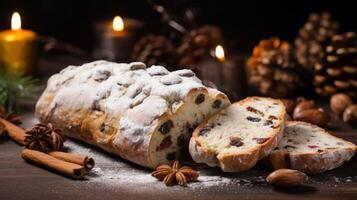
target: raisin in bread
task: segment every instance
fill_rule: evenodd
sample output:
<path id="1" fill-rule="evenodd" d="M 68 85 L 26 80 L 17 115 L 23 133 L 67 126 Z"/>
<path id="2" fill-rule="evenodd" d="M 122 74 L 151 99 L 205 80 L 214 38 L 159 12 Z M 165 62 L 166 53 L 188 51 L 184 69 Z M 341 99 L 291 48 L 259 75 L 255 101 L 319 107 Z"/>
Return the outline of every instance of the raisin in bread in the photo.
<path id="1" fill-rule="evenodd" d="M 277 145 L 282 136 L 285 123 L 285 107 L 281 101 L 269 98 L 257 97 L 250 97 L 233 104 L 216 114 L 206 121 L 198 126 L 195 130 L 190 141 L 189 151 L 194 161 L 200 163 L 205 163 L 211 166 L 219 166 L 224 172 L 238 172 L 247 170 L 251 168 L 261 159 L 269 154 Z"/>
<path id="2" fill-rule="evenodd" d="M 345 162 L 351 159 L 354 154 L 356 149 L 355 145 L 342 139 L 336 137 L 328 133 L 323 129 L 315 125 L 309 123 L 297 121 L 290 121 L 286 123 L 284 135 L 277 147 L 273 150 L 271 154 L 266 160 L 274 169 L 287 168 L 295 169 L 310 174 L 315 174 L 330 170 L 340 166 Z"/>
<path id="3" fill-rule="evenodd" d="M 36 113 L 41 122 L 50 122 L 57 128 L 62 130 L 66 135 L 95 145 L 107 151 L 118 155 L 125 159 L 146 167 L 154 168 L 160 164 L 168 163 L 172 160 L 179 158 L 182 151 L 188 153 L 188 143 L 195 126 L 213 114 L 230 104 L 226 95 L 214 89 L 205 87 L 192 71 L 187 69 L 170 72 L 162 66 L 153 66 L 146 68 L 145 64 L 136 62 L 128 64 L 121 64 L 104 61 L 97 61 L 77 67 L 70 66 L 50 78 L 46 89 L 43 93 L 36 105 Z"/>

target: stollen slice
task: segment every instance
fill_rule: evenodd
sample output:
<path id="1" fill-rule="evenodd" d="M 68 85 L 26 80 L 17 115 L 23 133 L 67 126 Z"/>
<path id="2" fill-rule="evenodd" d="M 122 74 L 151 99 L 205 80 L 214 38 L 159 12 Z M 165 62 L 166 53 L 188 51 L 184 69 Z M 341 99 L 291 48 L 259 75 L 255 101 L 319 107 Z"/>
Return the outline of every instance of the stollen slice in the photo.
<path id="1" fill-rule="evenodd" d="M 309 123 L 297 121 L 290 121 L 286 123 L 284 135 L 278 146 L 274 149 L 269 157 L 265 161 L 275 169 L 286 168 L 295 169 L 310 174 L 318 174 L 338 167 L 352 158 L 356 150 L 356 146 L 352 143 L 332 135 L 323 129 L 315 125 Z"/>
<path id="2" fill-rule="evenodd" d="M 283 103 L 279 100 L 261 97 L 249 97 L 245 99 L 229 106 L 202 123 L 196 128 L 190 141 L 189 150 L 194 161 L 198 163 L 205 163 L 210 166 L 215 167 L 220 167 L 225 172 L 238 172 L 247 170 L 251 168 L 261 159 L 267 156 L 278 144 L 283 135 L 285 123 L 285 118 L 286 112 Z"/>

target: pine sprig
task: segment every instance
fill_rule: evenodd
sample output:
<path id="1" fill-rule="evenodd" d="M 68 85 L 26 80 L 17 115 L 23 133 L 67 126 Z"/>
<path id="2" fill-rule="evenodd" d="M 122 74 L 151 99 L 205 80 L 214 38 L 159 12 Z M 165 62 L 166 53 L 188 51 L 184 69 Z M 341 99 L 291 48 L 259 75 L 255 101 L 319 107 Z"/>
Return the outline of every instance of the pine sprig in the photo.
<path id="1" fill-rule="evenodd" d="M 35 93 L 37 80 L 29 76 L 25 76 L 17 75 L 11 72 L 7 71 L 0 71 L 0 105 L 4 107 L 8 112 L 19 112 L 20 103 L 24 101 L 35 101 L 36 97 Z"/>

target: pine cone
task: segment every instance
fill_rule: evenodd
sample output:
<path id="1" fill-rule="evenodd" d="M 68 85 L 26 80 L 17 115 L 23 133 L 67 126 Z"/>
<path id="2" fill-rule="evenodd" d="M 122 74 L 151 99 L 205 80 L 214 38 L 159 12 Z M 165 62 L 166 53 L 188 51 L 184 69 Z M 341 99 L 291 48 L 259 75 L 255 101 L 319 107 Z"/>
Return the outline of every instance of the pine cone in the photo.
<path id="1" fill-rule="evenodd" d="M 337 22 L 332 20 L 330 13 L 326 13 L 318 14 L 314 13 L 309 16 L 308 20 L 305 24 L 299 31 L 299 35 L 295 40 L 296 52 L 296 56 L 299 63 L 308 70 L 311 74 L 316 63 L 322 59 L 324 55 L 324 49 L 330 40 L 333 35 L 337 33 L 339 26 Z"/>
<path id="2" fill-rule="evenodd" d="M 220 29 L 217 27 L 209 25 L 206 25 L 199 28 L 191 30 L 190 32 L 183 37 L 181 44 L 178 48 L 177 51 L 180 58 L 179 63 L 182 66 L 187 67 L 195 71 L 195 66 L 204 56 L 210 55 L 211 51 L 215 49 L 217 45 L 223 44 L 224 41 Z"/>
<path id="3" fill-rule="evenodd" d="M 304 87 L 306 82 L 302 78 L 303 69 L 296 62 L 291 45 L 287 41 L 282 41 L 278 38 L 272 38 L 270 39 L 259 41 L 259 45 L 254 48 L 252 56 L 248 59 L 246 68 L 248 81 L 250 85 L 257 88 L 261 94 L 278 98 L 281 98 L 296 95 L 295 92 Z"/>
<path id="4" fill-rule="evenodd" d="M 329 96 L 333 94 L 342 92 L 347 94 L 353 97 L 357 97 L 357 37 L 356 33 L 352 32 L 348 32 L 343 34 L 333 36 L 331 41 L 329 45 L 325 48 L 325 55 L 321 62 L 317 63 L 315 66 L 315 73 L 314 77 L 315 91 L 319 94 L 325 96 Z"/>
<path id="5" fill-rule="evenodd" d="M 150 66 L 153 65 L 161 65 L 167 67 L 175 65 L 175 51 L 174 47 L 170 41 L 164 36 L 160 35 L 156 36 L 151 34 L 149 34 L 140 39 L 134 46 L 132 55 L 131 56 L 131 60 L 134 61 L 138 61 L 146 63 L 146 65 Z"/>
<path id="6" fill-rule="evenodd" d="M 26 136 L 25 140 L 26 144 L 26 148 L 32 149 L 44 152 L 53 151 L 57 151 L 61 150 L 66 139 L 64 135 L 61 134 L 59 130 L 53 128 L 53 125 L 50 123 L 46 125 L 41 123 L 35 125 L 32 129 L 26 131 Z"/>

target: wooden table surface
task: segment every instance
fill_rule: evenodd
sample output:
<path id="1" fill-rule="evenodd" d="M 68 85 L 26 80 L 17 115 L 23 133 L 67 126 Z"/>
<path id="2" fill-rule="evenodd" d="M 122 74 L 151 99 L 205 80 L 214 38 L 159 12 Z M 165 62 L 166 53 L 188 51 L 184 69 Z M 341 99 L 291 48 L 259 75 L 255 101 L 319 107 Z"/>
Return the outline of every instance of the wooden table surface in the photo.
<path id="1" fill-rule="evenodd" d="M 346 199 L 357 200 L 357 156 L 347 163 L 337 169 L 310 178 L 308 185 L 304 187 L 285 189 L 276 189 L 267 184 L 264 179 L 270 171 L 263 165 L 259 164 L 250 171 L 236 174 L 222 173 L 218 168 L 210 168 L 204 165 L 192 166 L 200 172 L 199 182 L 191 183 L 186 187 L 175 186 L 167 187 L 162 183 L 150 177 L 150 170 L 144 169 L 94 147 L 72 140 L 68 140 L 65 145 L 68 150 L 93 157 L 96 161 L 96 168 L 89 174 L 85 180 L 73 180 L 23 161 L 20 155 L 22 147 L 12 141 L 0 138 L 0 200 L 43 199 L 74 199 L 79 200 L 102 199 L 143 199 L 147 200 L 154 199 L 226 199 L 269 199 L 273 200 L 288 199 L 322 200 L 327 199 Z M 340 119 L 334 117 L 332 122 L 335 126 L 329 127 L 329 131 L 338 136 L 349 140 L 357 144 L 357 130 L 342 123 Z M 23 116 L 24 120 L 23 127 L 27 128 L 32 126 L 36 121 L 31 111 Z M 42 60 L 42 65 L 48 67 L 51 63 Z M 55 68 L 60 68 L 60 65 L 53 65 L 51 72 Z"/>
<path id="2" fill-rule="evenodd" d="M 340 199 L 357 199 L 357 160 L 356 156 L 349 162 L 337 169 L 312 177 L 306 187 L 286 189 L 276 189 L 265 183 L 264 179 L 269 171 L 262 163 L 247 172 L 236 174 L 222 173 L 219 169 L 207 167 L 203 165 L 193 166 L 201 173 L 200 182 L 190 184 L 186 187 L 175 186 L 167 187 L 149 176 L 151 171 L 129 163 L 121 159 L 78 141 L 68 140 L 65 145 L 69 151 L 86 154 L 93 157 L 96 161 L 96 169 L 84 180 L 73 180 L 23 161 L 20 156 L 21 147 L 10 140 L 1 140 L 0 145 L 0 199 L 6 200 L 35 199 L 74 199 L 78 200 L 101 199 L 143 199 L 147 200 L 154 199 L 268 199 L 276 200 L 281 199 Z M 338 119 L 334 119 L 334 123 L 339 125 L 328 129 L 335 134 L 357 144 L 357 130 L 343 124 Z M 24 115 L 24 127 L 31 127 L 36 121 L 32 113 Z"/>

